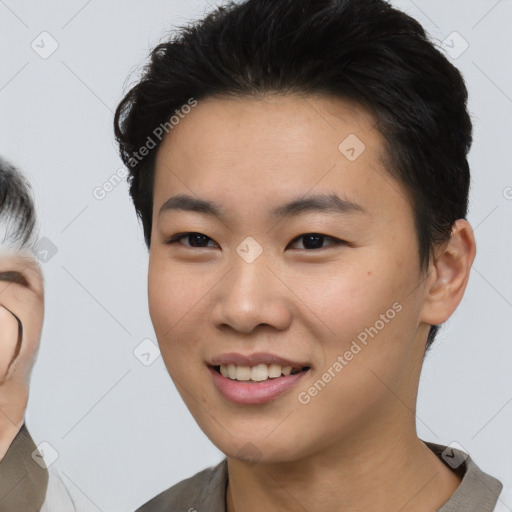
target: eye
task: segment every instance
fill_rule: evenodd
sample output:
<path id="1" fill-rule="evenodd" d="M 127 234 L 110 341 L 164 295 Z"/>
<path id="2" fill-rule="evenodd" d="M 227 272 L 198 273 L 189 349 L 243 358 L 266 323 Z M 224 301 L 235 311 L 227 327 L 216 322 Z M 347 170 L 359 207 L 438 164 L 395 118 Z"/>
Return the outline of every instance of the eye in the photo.
<path id="1" fill-rule="evenodd" d="M 212 246 L 218 248 L 218 244 L 212 239 L 206 235 L 196 232 L 189 232 L 187 233 L 180 233 L 175 235 L 166 241 L 166 246 L 182 242 L 180 241 L 184 239 L 189 243 L 181 244 L 187 247 L 196 248 L 201 248 L 212 247 L 208 245 L 209 241 L 216 245 Z M 326 241 L 331 241 L 330 246 L 334 246 L 342 244 L 348 244 L 348 242 L 326 235 L 315 233 L 306 233 L 295 238 L 290 244 L 291 245 L 304 238 L 303 247 L 298 249 L 305 250 L 326 248 L 323 244 Z"/>
<path id="2" fill-rule="evenodd" d="M 185 244 L 181 244 L 188 247 L 199 248 L 203 247 L 207 247 L 207 245 L 203 245 L 209 241 L 213 242 L 217 245 L 211 238 L 203 234 L 195 232 L 191 232 L 187 233 L 181 233 L 175 235 L 165 242 L 168 246 L 176 243 L 182 240 L 182 239 L 186 239 L 189 243 L 189 245 Z"/>
<path id="3" fill-rule="evenodd" d="M 303 246 L 305 247 L 299 249 L 303 250 L 314 249 L 322 249 L 324 241 L 328 240 L 332 241 L 331 246 L 335 246 L 341 244 L 347 244 L 347 242 L 330 236 L 317 233 L 307 233 L 299 236 L 294 239 L 291 243 L 292 244 L 297 241 L 304 239 Z"/>

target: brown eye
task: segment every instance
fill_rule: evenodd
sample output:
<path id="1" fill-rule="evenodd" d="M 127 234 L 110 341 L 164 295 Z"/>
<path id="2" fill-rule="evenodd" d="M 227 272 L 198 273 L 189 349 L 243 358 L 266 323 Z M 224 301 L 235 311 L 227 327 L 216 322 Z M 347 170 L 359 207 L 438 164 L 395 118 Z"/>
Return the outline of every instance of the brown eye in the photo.
<path id="1" fill-rule="evenodd" d="M 178 244 L 193 248 L 199 248 L 208 247 L 209 241 L 215 243 L 211 238 L 201 233 L 193 232 L 185 233 L 178 234 L 174 236 L 166 242 L 167 245 Z M 188 244 L 181 243 L 181 240 L 187 240 Z"/>
<path id="2" fill-rule="evenodd" d="M 298 248 L 304 251 L 304 249 L 309 250 L 321 249 L 345 243 L 344 241 L 330 236 L 317 233 L 307 233 L 295 238 L 291 243 L 294 244 L 302 240 L 303 240 L 302 245 L 303 243 L 304 248 Z M 324 242 L 328 241 L 332 242 L 326 246 L 324 246 Z"/>

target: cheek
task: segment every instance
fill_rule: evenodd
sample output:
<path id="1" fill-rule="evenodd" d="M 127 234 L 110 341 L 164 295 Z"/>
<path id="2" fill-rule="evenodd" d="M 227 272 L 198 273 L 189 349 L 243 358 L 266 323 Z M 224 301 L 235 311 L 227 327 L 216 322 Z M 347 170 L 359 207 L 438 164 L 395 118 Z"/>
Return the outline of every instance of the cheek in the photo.
<path id="1" fill-rule="evenodd" d="M 168 265 L 160 255 L 150 254 L 148 273 L 148 302 L 150 315 L 157 334 L 157 336 L 166 332 L 172 327 L 179 317 L 182 309 L 186 307 L 187 299 L 186 295 L 190 287 L 185 287 L 185 281 L 181 275 L 169 265 Z"/>
<path id="2" fill-rule="evenodd" d="M 38 340 L 42 327 L 44 312 L 44 297 L 25 290 L 13 286 L 12 291 L 2 294 L 0 302 L 3 304 L 19 317 L 23 326 L 23 332 L 32 340 Z"/>
<path id="3" fill-rule="evenodd" d="M 6 374 L 7 369 L 14 355 L 17 343 L 18 335 L 18 323 L 11 313 L 1 306 L 0 307 L 0 383 Z"/>
<path id="4" fill-rule="evenodd" d="M 32 353 L 37 350 L 40 341 L 43 324 L 44 314 L 44 300 L 35 299 L 28 302 L 21 315 L 23 326 L 23 343 L 30 353 Z"/>
<path id="5" fill-rule="evenodd" d="M 148 301 L 150 315 L 160 348 L 165 361 L 169 360 L 178 361 L 183 356 L 193 351 L 198 339 L 197 330 L 204 319 L 204 315 L 201 311 L 202 302 L 201 300 L 211 287 L 207 281 L 183 271 L 183 267 L 169 265 L 161 259 L 151 257 L 148 275 Z"/>
<path id="6" fill-rule="evenodd" d="M 319 316 L 329 329 L 324 348 L 324 363 L 327 368 L 333 364 L 338 356 L 347 353 L 347 358 L 358 361 L 368 367 L 384 367 L 385 373 L 400 364 L 408 352 L 409 344 L 417 326 L 418 309 L 416 294 L 411 293 L 411 283 L 415 281 L 414 269 L 401 265 L 391 257 L 384 259 L 382 251 L 379 258 L 369 258 L 365 261 L 360 261 L 349 268 L 331 272 L 329 280 L 323 279 L 323 293 L 311 289 L 308 293 L 308 305 L 312 304 L 311 309 L 319 312 Z M 358 366 L 351 362 L 350 367 Z"/>
<path id="7" fill-rule="evenodd" d="M 353 266 L 329 272 L 329 278 L 325 279 L 325 270 L 320 274 L 315 287 L 309 285 L 305 291 L 308 305 L 313 310 L 318 312 L 321 319 L 328 328 L 335 343 L 353 338 L 379 320 L 379 316 L 390 308 L 397 299 L 399 294 L 396 283 L 390 279 L 377 267 L 370 267 L 362 263 L 360 267 Z"/>

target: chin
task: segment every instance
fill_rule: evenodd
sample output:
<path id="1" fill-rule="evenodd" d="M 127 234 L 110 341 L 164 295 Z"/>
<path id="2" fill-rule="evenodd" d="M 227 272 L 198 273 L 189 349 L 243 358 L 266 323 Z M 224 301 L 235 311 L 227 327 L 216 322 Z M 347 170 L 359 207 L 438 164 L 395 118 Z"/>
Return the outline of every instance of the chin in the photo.
<path id="1" fill-rule="evenodd" d="M 265 434 L 257 435 L 253 432 L 245 435 L 235 434 L 231 431 L 232 437 L 227 434 L 223 435 L 221 439 L 208 436 L 212 442 L 226 457 L 242 461 L 251 466 L 257 463 L 272 464 L 294 462 L 305 456 L 303 448 L 298 445 L 296 440 L 286 432 L 284 436 L 265 437 Z"/>

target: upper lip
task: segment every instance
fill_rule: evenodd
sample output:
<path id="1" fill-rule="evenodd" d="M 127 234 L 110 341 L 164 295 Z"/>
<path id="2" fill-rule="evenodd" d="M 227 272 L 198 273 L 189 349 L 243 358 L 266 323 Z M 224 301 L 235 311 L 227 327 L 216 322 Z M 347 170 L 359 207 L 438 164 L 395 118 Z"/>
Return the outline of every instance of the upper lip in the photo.
<path id="1" fill-rule="evenodd" d="M 230 353 L 225 353 L 212 358 L 208 363 L 211 366 L 216 366 L 232 364 L 240 366 L 255 366 L 259 364 L 277 364 L 284 367 L 289 366 L 293 369 L 300 369 L 307 366 L 311 366 L 308 363 L 300 362 L 281 357 L 277 355 L 268 353 L 255 353 L 246 355 L 232 352 Z"/>

